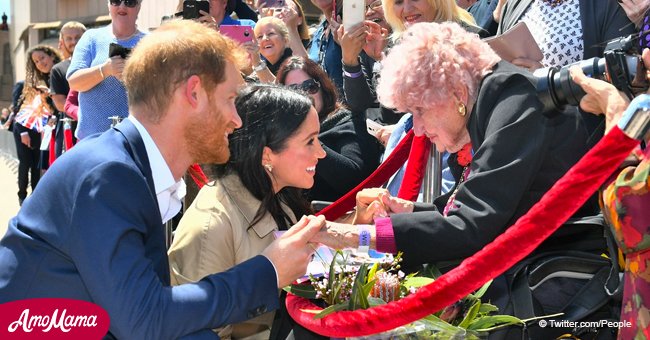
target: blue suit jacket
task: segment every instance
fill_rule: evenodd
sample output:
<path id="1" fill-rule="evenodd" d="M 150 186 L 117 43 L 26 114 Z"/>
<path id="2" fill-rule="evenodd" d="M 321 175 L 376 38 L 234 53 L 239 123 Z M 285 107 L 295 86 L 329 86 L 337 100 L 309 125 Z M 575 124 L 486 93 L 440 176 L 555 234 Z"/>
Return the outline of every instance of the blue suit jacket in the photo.
<path id="1" fill-rule="evenodd" d="M 47 172 L 32 195 L 28 198 L 17 216 L 10 221 L 8 232 L 0 242 L 0 302 L 39 297 L 63 297 L 90 301 L 103 307 L 110 315 L 110 333 L 118 338 L 139 339 L 164 339 L 185 336 L 214 335 L 209 329 L 246 320 L 278 307 L 276 275 L 272 263 L 262 256 L 258 256 L 226 272 L 208 276 L 198 283 L 169 287 L 169 270 L 164 238 L 164 233 L 145 147 L 135 126 L 127 119 L 115 128 L 85 140 L 63 155 Z"/>

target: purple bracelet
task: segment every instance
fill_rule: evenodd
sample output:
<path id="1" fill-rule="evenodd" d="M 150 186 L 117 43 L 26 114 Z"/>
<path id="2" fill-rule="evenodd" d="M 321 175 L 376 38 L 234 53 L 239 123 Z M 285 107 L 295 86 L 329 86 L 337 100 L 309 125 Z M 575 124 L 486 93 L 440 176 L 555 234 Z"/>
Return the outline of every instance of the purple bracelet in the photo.
<path id="1" fill-rule="evenodd" d="M 358 78 L 363 75 L 363 72 L 361 71 L 351 73 L 344 70 L 343 72 L 344 76 L 351 78 Z"/>

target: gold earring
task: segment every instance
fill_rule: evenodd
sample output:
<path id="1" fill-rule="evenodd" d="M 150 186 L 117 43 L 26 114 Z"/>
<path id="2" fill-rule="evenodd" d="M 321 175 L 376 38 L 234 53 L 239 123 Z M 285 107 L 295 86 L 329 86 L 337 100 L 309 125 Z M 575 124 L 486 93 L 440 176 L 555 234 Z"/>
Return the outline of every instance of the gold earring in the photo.
<path id="1" fill-rule="evenodd" d="M 271 173 L 273 169 L 273 166 L 270 164 L 265 164 L 263 165 L 266 170 Z"/>
<path id="2" fill-rule="evenodd" d="M 466 114 L 466 107 L 463 103 L 459 103 L 458 106 L 458 113 L 462 116 L 464 117 Z"/>

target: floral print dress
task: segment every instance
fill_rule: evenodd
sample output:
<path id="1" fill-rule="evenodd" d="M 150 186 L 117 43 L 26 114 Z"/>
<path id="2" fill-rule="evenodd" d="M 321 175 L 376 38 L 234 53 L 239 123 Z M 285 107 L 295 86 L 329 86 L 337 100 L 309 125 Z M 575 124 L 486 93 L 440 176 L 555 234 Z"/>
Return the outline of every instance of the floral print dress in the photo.
<path id="1" fill-rule="evenodd" d="M 619 247 L 625 255 L 625 275 L 621 321 L 627 321 L 631 322 L 631 327 L 622 326 L 619 330 L 619 339 L 650 339 L 650 151 L 649 147 L 643 152 L 638 148 L 634 154 L 641 160 L 637 166 L 628 166 L 619 173 L 615 180 L 606 187 L 603 192 L 603 209 L 605 216 L 608 220 Z"/>

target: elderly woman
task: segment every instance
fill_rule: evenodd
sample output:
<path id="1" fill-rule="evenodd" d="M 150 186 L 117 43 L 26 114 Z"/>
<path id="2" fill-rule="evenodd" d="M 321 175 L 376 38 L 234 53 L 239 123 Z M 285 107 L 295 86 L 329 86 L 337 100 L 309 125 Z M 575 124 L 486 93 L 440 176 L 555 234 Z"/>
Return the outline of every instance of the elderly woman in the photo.
<path id="1" fill-rule="evenodd" d="M 259 20 L 254 30 L 255 41 L 248 42 L 243 44 L 249 54 L 251 65 L 256 76 L 263 82 L 275 82 L 275 77 L 281 64 L 288 58 L 294 54 L 290 44 L 291 37 L 287 25 L 281 19 L 271 16 L 267 16 Z M 297 44 L 302 44 L 299 40 Z"/>
<path id="2" fill-rule="evenodd" d="M 110 128 L 109 116 L 118 116 L 123 118 L 129 116 L 126 90 L 121 81 L 122 72 L 125 64 L 125 59 L 120 55 L 109 57 L 110 45 L 116 44 L 126 48 L 133 48 L 145 34 L 137 28 L 136 22 L 141 6 L 141 0 L 110 0 L 108 4 L 109 11 L 112 21 L 110 25 L 100 28 L 88 30 L 78 42 L 67 75 L 70 88 L 79 92 L 79 106 L 80 116 L 76 132 L 77 138 L 82 139 L 92 134 L 103 132 Z"/>
<path id="3" fill-rule="evenodd" d="M 426 263 L 462 260 L 484 247 L 527 211 L 585 152 L 587 134 L 577 115 L 559 115 L 544 114 L 541 103 L 537 97 L 533 80 L 526 72 L 503 61 L 476 35 L 468 32 L 455 23 L 418 23 L 409 28 L 385 60 L 378 91 L 382 104 L 413 113 L 413 128 L 416 135 L 425 136 L 441 151 L 456 153 L 449 157 L 449 165 L 457 182 L 451 193 L 437 198 L 433 205 L 417 204 L 389 196 L 384 189 L 368 189 L 357 196 L 357 222 L 370 223 L 375 212 L 374 226 L 330 223 L 327 231 L 321 233 L 319 241 L 335 248 L 355 248 L 359 246 L 360 234 L 370 236 L 369 246 L 382 252 L 404 251 L 403 266 L 407 268 Z M 494 295 L 492 301 L 503 306 L 504 294 Z M 390 217 L 380 217 L 384 208 Z M 507 288 L 495 283 L 492 289 Z"/>

